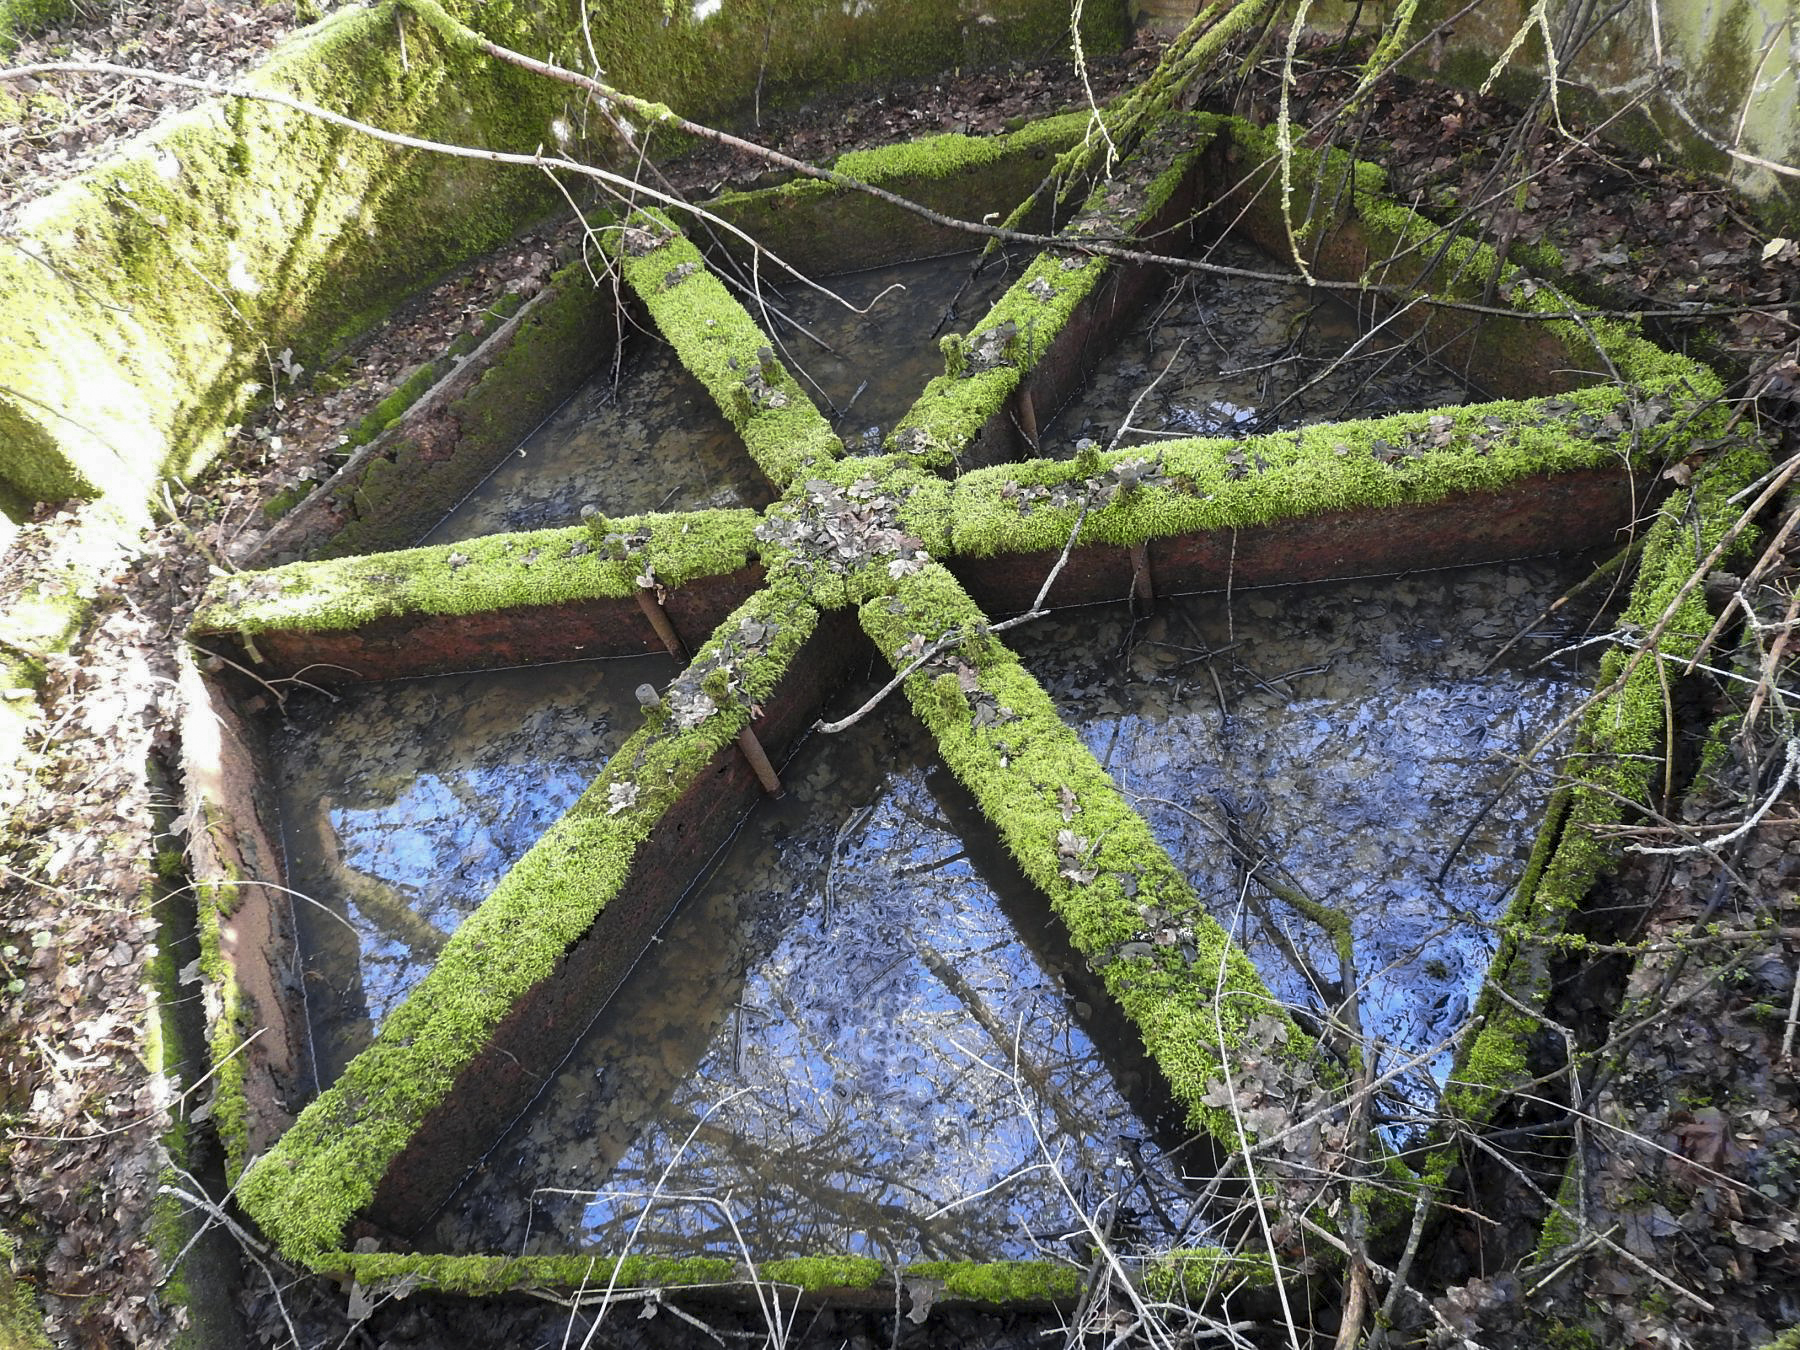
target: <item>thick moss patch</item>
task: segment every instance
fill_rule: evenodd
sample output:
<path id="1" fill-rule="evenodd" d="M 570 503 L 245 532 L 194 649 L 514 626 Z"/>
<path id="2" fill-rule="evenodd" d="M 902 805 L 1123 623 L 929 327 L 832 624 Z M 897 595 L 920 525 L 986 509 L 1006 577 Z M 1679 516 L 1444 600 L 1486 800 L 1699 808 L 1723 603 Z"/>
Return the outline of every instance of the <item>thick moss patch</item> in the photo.
<path id="1" fill-rule="evenodd" d="M 354 629 L 382 619 L 412 615 L 462 615 L 499 609 L 603 598 L 630 598 L 638 589 L 637 577 L 649 568 L 661 583 L 672 586 L 743 569 L 753 556 L 757 514 L 746 510 L 719 510 L 687 514 L 631 517 L 610 522 L 618 545 L 609 547 L 586 526 L 485 536 L 463 543 L 305 563 L 216 580 L 192 626 L 196 634 L 281 630 L 338 631 Z"/>
<path id="2" fill-rule="evenodd" d="M 1090 508 L 1082 529 L 1082 541 L 1128 546 L 1156 538 L 1262 524 L 1328 512 L 1424 503 L 1505 487 L 1532 475 L 1554 475 L 1634 460 L 1640 465 L 1681 449 L 1692 436 L 1667 398 L 1605 386 L 1554 399 L 1470 405 L 1306 428 L 1237 440 L 1195 439 L 1055 461 L 996 466 L 963 475 L 953 489 L 952 514 L 955 552 L 980 557 L 1009 552 L 1060 550 L 1086 502 Z"/>
<path id="3" fill-rule="evenodd" d="M 770 339 L 707 267 L 697 248 L 661 212 L 646 210 L 634 214 L 622 230 L 609 237 L 609 252 L 618 260 L 626 280 L 688 370 L 698 378 L 742 438 L 753 460 L 777 489 L 784 489 L 810 468 L 842 455 L 843 445 L 797 381 L 776 356 Z"/>

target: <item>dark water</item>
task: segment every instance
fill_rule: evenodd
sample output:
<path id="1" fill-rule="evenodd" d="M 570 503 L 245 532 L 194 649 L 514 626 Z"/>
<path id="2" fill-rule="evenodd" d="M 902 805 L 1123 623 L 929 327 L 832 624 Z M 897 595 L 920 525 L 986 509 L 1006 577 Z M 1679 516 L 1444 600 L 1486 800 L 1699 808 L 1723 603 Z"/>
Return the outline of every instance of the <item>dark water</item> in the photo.
<path id="1" fill-rule="evenodd" d="M 1465 402 L 1470 390 L 1460 375 L 1431 360 L 1428 340 L 1407 345 L 1380 331 L 1364 341 L 1365 328 L 1354 311 L 1339 301 L 1311 296 L 1303 286 L 1201 273 L 1175 277 L 1145 308 L 1122 342 L 1044 431 L 1043 454 L 1067 458 L 1081 439 L 1148 447 L 1168 438 L 1253 435 L 1314 422 Z M 1289 271 L 1249 244 L 1228 237 L 1204 257 L 1220 265 L 1265 272 Z"/>

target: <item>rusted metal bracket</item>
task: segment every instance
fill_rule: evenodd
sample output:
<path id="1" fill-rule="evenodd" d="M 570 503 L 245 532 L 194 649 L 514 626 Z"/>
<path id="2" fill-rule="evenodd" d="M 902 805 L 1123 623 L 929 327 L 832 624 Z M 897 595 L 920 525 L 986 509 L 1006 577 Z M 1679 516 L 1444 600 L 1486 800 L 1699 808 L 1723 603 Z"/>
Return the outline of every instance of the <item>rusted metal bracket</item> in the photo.
<path id="1" fill-rule="evenodd" d="M 1129 553 L 1132 569 L 1131 601 L 1134 613 L 1147 614 L 1153 611 L 1155 601 L 1154 582 L 1149 559 L 1147 542 L 1130 546 Z"/>
<path id="2" fill-rule="evenodd" d="M 689 655 L 655 590 L 648 587 L 640 587 L 636 593 L 640 608 L 671 656 L 682 662 L 689 661 Z M 746 726 L 737 734 L 737 745 L 754 772 L 764 791 L 771 797 L 778 798 L 784 795 L 784 788 L 765 750 L 750 727 Z"/>
<path id="3" fill-rule="evenodd" d="M 671 656 L 685 663 L 689 656 L 655 590 L 649 587 L 639 587 L 636 596 L 640 608 Z"/>
<path id="4" fill-rule="evenodd" d="M 1032 395 L 1029 390 L 1020 390 L 1017 403 L 1017 425 L 1032 452 L 1039 453 L 1038 427 Z"/>

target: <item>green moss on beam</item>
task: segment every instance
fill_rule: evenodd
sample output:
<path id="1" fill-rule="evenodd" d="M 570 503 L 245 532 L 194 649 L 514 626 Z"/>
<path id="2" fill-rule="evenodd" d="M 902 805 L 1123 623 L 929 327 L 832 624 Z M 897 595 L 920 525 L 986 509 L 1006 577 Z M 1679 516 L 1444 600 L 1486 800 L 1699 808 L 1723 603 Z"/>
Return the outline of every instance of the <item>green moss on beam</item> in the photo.
<path id="1" fill-rule="evenodd" d="M 1633 803 L 1651 804 L 1664 773 L 1668 692 L 1681 661 L 1693 654 L 1713 623 L 1700 585 L 1685 589 L 1699 560 L 1718 544 L 1740 512 L 1728 499 L 1768 469 L 1768 457 L 1759 446 L 1746 444 L 1722 452 L 1698 472 L 1691 490 L 1672 494 L 1649 527 L 1638 572 L 1622 621 L 1629 629 L 1646 633 L 1671 616 L 1658 645 L 1667 663 L 1617 647 L 1603 658 L 1599 680 L 1605 693 L 1582 718 L 1565 772 L 1569 781 L 1554 800 L 1526 873 L 1501 922 L 1502 942 L 1488 976 L 1512 995 L 1511 1002 L 1486 989 L 1476 1007 L 1482 1026 L 1459 1054 L 1446 1090 L 1446 1105 L 1468 1120 L 1482 1121 L 1530 1075 L 1529 1039 L 1541 1029 L 1538 1020 L 1518 1006 L 1539 1007 L 1550 990 L 1549 941 L 1564 932 L 1595 884 L 1621 857 L 1621 846 L 1601 832 L 1636 815 Z"/>
<path id="2" fill-rule="evenodd" d="M 663 585 L 674 586 L 743 569 L 754 556 L 757 514 L 747 510 L 715 510 L 688 514 L 635 516 L 611 522 L 632 544 L 619 558 L 602 551 L 586 526 L 491 535 L 455 544 L 289 565 L 261 572 L 237 574 L 215 582 L 194 621 L 193 633 L 256 633 L 273 630 L 348 631 L 387 618 L 415 615 L 464 615 L 499 609 L 631 596 L 638 590 L 637 578 L 648 566 Z"/>
<path id="3" fill-rule="evenodd" d="M 964 339 L 958 334 L 945 339 L 946 373 L 934 379 L 888 437 L 889 449 L 940 470 L 954 464 L 974 441 L 987 421 L 998 413 L 1109 270 L 1107 258 L 1082 252 L 1083 242 L 1103 238 L 1110 242 L 1128 236 L 1154 219 L 1197 166 L 1216 128 L 1216 119 L 1200 115 L 1178 115 L 1165 121 L 1119 166 L 1115 178 L 1094 188 L 1082 211 L 1061 234 L 1063 244 L 1039 255 Z"/>
<path id="4" fill-rule="evenodd" d="M 970 136 L 959 133 L 946 133 L 840 155 L 830 166 L 837 173 L 874 186 L 884 186 L 902 180 L 946 179 L 987 169 L 1016 156 L 1032 154 L 1039 150 L 1059 150 L 1080 138 L 1091 117 L 1085 109 L 1034 120 L 1015 131 L 996 136 Z M 821 181 L 820 186 L 829 191 L 837 190 Z"/>
<path id="5" fill-rule="evenodd" d="M 817 623 L 818 614 L 800 588 L 776 583 L 757 593 L 727 619 L 649 719 L 610 760 L 604 772 L 507 874 L 450 939 L 435 967 L 387 1018 L 375 1040 L 242 1177 L 238 1201 L 289 1259 L 308 1265 L 339 1246 L 350 1219 L 373 1200 L 383 1175 L 432 1111 L 439 1107 L 521 997 L 553 973 L 568 947 L 587 931 L 625 884 L 636 854 L 666 813 L 750 721 L 750 708 L 768 698 Z M 729 665 L 728 692 L 704 685 L 713 696 L 703 705 L 694 673 Z M 755 631 L 755 645 L 746 647 L 745 631 Z"/>
<path id="6" fill-rule="evenodd" d="M 1667 400 L 1604 386 L 1555 399 L 1495 402 L 1316 426 L 1236 440 L 1194 438 L 1064 460 L 1039 460 L 972 471 L 955 482 L 952 499 L 953 543 L 959 557 L 1061 549 L 1087 498 L 1092 504 L 1082 529 L 1082 541 L 1126 546 L 1177 535 L 1253 526 L 1324 513 L 1426 503 L 1507 487 L 1532 476 L 1553 476 L 1617 464 L 1631 453 L 1634 416 L 1641 427 L 1639 466 L 1684 454 L 1700 429 Z"/>
<path id="7" fill-rule="evenodd" d="M 1143 1290 L 1153 1298 L 1179 1301 L 1194 1306 L 1215 1302 L 1221 1296 L 1246 1288 L 1270 1288 L 1276 1283 L 1269 1257 L 1235 1252 L 1221 1248 L 1175 1248 L 1157 1255 L 1145 1268 L 1141 1277 Z"/>
<path id="8" fill-rule="evenodd" d="M 1241 1146 L 1242 1115 L 1227 1109 L 1217 1089 L 1226 1064 L 1275 1058 L 1298 1079 L 1311 1078 L 1306 1061 L 1312 1046 L 1266 989 L 1247 956 L 1231 942 L 1104 770 L 1010 651 L 986 633 L 982 614 L 948 571 L 936 563 L 895 583 L 893 596 L 868 601 L 859 611 L 864 629 L 897 669 L 946 633 L 961 631 L 961 645 L 907 678 L 905 692 L 954 774 L 969 788 L 1023 871 L 1048 898 L 1072 940 L 1137 1027 L 1192 1125 L 1206 1130 L 1229 1151 Z"/>
<path id="9" fill-rule="evenodd" d="M 634 214 L 623 231 L 609 236 L 608 250 L 619 262 L 625 278 L 685 367 L 704 385 L 724 415 L 738 431 L 756 464 L 778 489 L 784 489 L 815 467 L 841 456 L 844 446 L 795 378 L 775 356 L 772 341 L 708 269 L 699 251 L 661 211 L 643 210 Z"/>
<path id="10" fill-rule="evenodd" d="M 1067 1302 L 1079 1296 L 1084 1272 L 1074 1267 L 1046 1262 L 1013 1261 L 983 1262 L 946 1260 L 915 1263 L 905 1269 L 905 1278 L 941 1281 L 944 1297 L 998 1306 L 1019 1303 Z"/>
<path id="11" fill-rule="evenodd" d="M 736 1261 L 714 1257 L 671 1258 L 635 1255 L 622 1257 L 566 1255 L 520 1257 L 336 1251 L 323 1254 L 315 1264 L 321 1273 L 349 1277 L 377 1292 L 387 1285 L 467 1296 L 487 1296 L 522 1290 L 577 1290 L 707 1287 L 736 1283 L 741 1276 Z"/>

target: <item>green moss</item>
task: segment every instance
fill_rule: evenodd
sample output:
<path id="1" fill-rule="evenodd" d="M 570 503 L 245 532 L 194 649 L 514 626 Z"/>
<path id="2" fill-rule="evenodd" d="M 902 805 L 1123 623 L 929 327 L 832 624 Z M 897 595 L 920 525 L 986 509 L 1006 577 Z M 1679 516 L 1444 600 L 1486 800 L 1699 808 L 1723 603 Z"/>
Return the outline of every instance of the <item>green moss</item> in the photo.
<path id="1" fill-rule="evenodd" d="M 879 1261 L 871 1258 L 847 1255 L 832 1255 L 792 1258 L 762 1262 L 757 1267 L 758 1278 L 765 1281 L 792 1286 L 807 1290 L 870 1289 L 887 1274 L 886 1267 Z"/>
<path id="2" fill-rule="evenodd" d="M 47 29 L 72 17 L 76 8 L 72 0 L 0 0 L 0 57 L 8 56 L 16 50 L 20 38 Z"/>
<path id="3" fill-rule="evenodd" d="M 787 262 L 815 274 L 870 267 L 966 247 L 968 238 L 862 193 L 815 178 L 797 177 L 777 187 L 727 193 L 706 203 L 706 209 L 757 239 Z M 1070 113 L 1029 122 L 1016 131 L 995 137 L 937 136 L 849 153 L 832 166 L 852 179 L 888 190 L 957 219 L 978 219 L 990 213 L 1009 211 L 1038 187 L 1050 156 L 1080 139 L 1087 124 L 1087 113 Z M 733 237 L 724 236 L 725 245 L 742 260 L 745 250 Z"/>
<path id="4" fill-rule="evenodd" d="M 959 339 L 946 348 L 948 373 L 934 379 L 888 437 L 889 448 L 931 468 L 946 468 L 961 458 L 990 418 L 1002 411 L 1022 380 L 1054 342 L 1076 310 L 1108 272 L 1109 260 L 1080 252 L 1085 239 L 1128 235 L 1154 218 L 1195 169 L 1217 125 L 1215 119 L 1195 115 L 1168 120 L 1119 166 L 1115 180 L 1096 187 L 1083 210 L 1061 234 L 1066 246 L 1039 255 L 971 331 L 966 342 Z M 1010 334 L 998 358 L 970 367 L 964 353 L 999 342 L 998 334 Z"/>
<path id="5" fill-rule="evenodd" d="M 906 694 L 954 774 L 969 788 L 1022 870 L 1047 896 L 1073 942 L 1139 1030 L 1191 1124 L 1206 1129 L 1232 1149 L 1238 1146 L 1242 1118 L 1209 1100 L 1223 1063 L 1277 1057 L 1302 1076 L 1310 1044 L 1267 992 L 1246 955 L 1231 942 L 1077 735 L 1058 716 L 1048 696 L 1004 646 L 986 635 L 982 614 L 947 570 L 935 563 L 894 583 L 892 598 L 872 599 L 859 610 L 865 632 L 897 668 L 944 633 L 961 630 L 964 640 L 952 650 L 959 667 L 927 665 L 906 680 Z M 1153 946 L 1144 915 L 1160 910 L 1175 942 Z"/>
<path id="6" fill-rule="evenodd" d="M 614 1287 L 624 1289 L 744 1286 L 754 1281 L 811 1291 L 872 1288 L 889 1274 L 880 1260 L 850 1255 L 823 1255 L 761 1262 L 752 1273 L 734 1260 L 716 1257 L 676 1258 L 630 1255 L 624 1257 L 567 1255 L 515 1258 L 481 1255 L 455 1256 L 381 1252 L 367 1253 L 330 1252 L 320 1255 L 315 1268 L 324 1273 L 350 1277 L 377 1292 L 388 1285 L 477 1296 L 535 1289 L 562 1291 Z"/>
<path id="7" fill-rule="evenodd" d="M 700 380 L 728 420 L 738 430 L 757 465 L 779 490 L 844 452 L 842 444 L 793 375 L 775 357 L 771 340 L 709 270 L 697 248 L 661 212 L 646 210 L 633 215 L 623 235 L 610 235 L 608 246 L 628 282 L 686 368 Z"/>
<path id="8" fill-rule="evenodd" d="M 1256 525 L 1321 513 L 1419 503 L 1504 488 L 1527 478 L 1574 472 L 1617 463 L 1629 449 L 1632 408 L 1650 405 L 1611 386 L 1575 392 L 1558 400 L 1489 403 L 1324 425 L 1238 440 L 1184 440 L 1079 459 L 996 466 L 963 475 L 955 485 L 952 502 L 953 540 L 957 555 L 978 557 L 1007 552 L 1060 550 L 1075 522 L 1084 491 L 1096 502 L 1083 525 L 1083 541 L 1127 546 L 1156 538 Z M 1684 427 L 1681 442 L 1662 441 L 1657 449 L 1679 452 L 1693 430 Z M 1678 411 L 1662 415 L 1664 428 L 1679 424 Z"/>
<path id="9" fill-rule="evenodd" d="M 730 1285 L 741 1280 L 736 1262 L 716 1257 L 668 1258 L 645 1256 L 610 1257 L 569 1255 L 514 1258 L 480 1255 L 458 1256 L 379 1252 L 355 1253 L 337 1251 L 322 1254 L 315 1265 L 323 1273 L 350 1277 L 378 1293 L 386 1286 L 478 1296 L 533 1289 L 668 1288 Z"/>
<path id="10" fill-rule="evenodd" d="M 711 669 L 745 623 L 760 625 L 766 647 L 737 659 L 732 699 L 686 729 L 678 729 L 667 705 L 625 743 L 586 792 L 500 881 L 486 901 L 459 926 L 433 969 L 384 1023 L 376 1039 L 244 1176 L 238 1191 L 240 1203 L 289 1258 L 308 1264 L 338 1245 L 347 1222 L 372 1199 L 383 1173 L 523 994 L 551 974 L 569 945 L 586 932 L 628 879 L 635 854 L 665 813 L 748 723 L 750 706 L 768 697 L 817 622 L 817 613 L 798 589 L 774 584 L 745 602 L 696 656 L 694 669 Z"/>
<path id="11" fill-rule="evenodd" d="M 1252 1256 L 1216 1248 L 1192 1249 L 1173 1249 L 1157 1256 L 1143 1271 L 1143 1287 L 1153 1298 L 1182 1301 L 1197 1306 L 1246 1287 L 1270 1287 L 1275 1281 L 1267 1256 Z"/>
<path id="12" fill-rule="evenodd" d="M 445 372 L 441 363 L 432 362 L 420 365 L 373 408 L 347 435 L 345 449 L 353 449 L 369 442 L 397 421 Z"/>
<path id="13" fill-rule="evenodd" d="M 498 242 L 552 201 L 541 175 L 403 152 L 272 104 L 210 103 L 170 120 L 105 164 L 28 207 L 21 215 L 18 249 L 0 257 L 0 324 L 9 334 L 0 355 L 0 439 L 9 443 L 0 474 L 32 497 L 107 491 L 131 510 L 160 471 L 192 472 L 222 444 L 225 426 L 240 419 L 265 375 L 264 349 L 291 346 L 306 364 L 453 263 Z M 425 34 L 414 34 L 402 61 L 393 4 L 341 12 L 283 44 L 249 81 L 394 130 L 528 150 L 542 140 L 541 124 L 563 100 L 519 72 L 476 70 L 447 61 Z"/>
<path id="14" fill-rule="evenodd" d="M 636 579 L 648 565 L 661 583 L 671 586 L 744 569 L 753 557 L 756 514 L 745 510 L 719 510 L 676 515 L 630 517 L 613 523 L 636 541 L 624 558 L 607 557 L 584 526 L 486 536 L 457 544 L 291 565 L 263 572 L 238 574 L 217 580 L 194 620 L 192 633 L 257 633 L 271 630 L 336 631 L 354 629 L 384 618 L 426 614 L 463 615 L 498 609 L 600 598 L 628 598 L 638 590 Z"/>
<path id="15" fill-rule="evenodd" d="M 830 164 L 833 171 L 865 183 L 880 186 L 901 180 L 945 179 L 985 171 L 1018 155 L 1040 149 L 1060 149 L 1080 136 L 1090 117 L 1085 110 L 1035 120 L 1016 131 L 1000 136 L 969 136 L 958 133 L 934 135 L 866 150 L 846 152 Z"/>
<path id="16" fill-rule="evenodd" d="M 945 555 L 949 548 L 949 484 L 900 457 L 851 458 L 823 467 L 790 490 L 785 499 L 771 507 L 757 533 L 769 568 L 790 573 L 804 585 L 821 609 L 843 608 L 889 592 L 893 584 L 888 565 L 900 556 L 899 539 L 906 536 L 913 561 L 922 562 L 918 549 L 931 556 Z M 894 545 L 848 561 L 833 547 L 819 548 L 823 516 L 845 505 L 864 514 L 846 532 L 852 536 L 877 525 Z M 795 547 L 786 542 L 790 522 L 802 522 L 814 531 L 808 544 Z"/>
<path id="17" fill-rule="evenodd" d="M 1600 679 L 1603 694 L 1583 718 L 1566 771 L 1574 780 L 1557 794 L 1533 852 L 1532 862 L 1502 921 L 1503 939 L 1488 976 L 1529 1008 L 1548 995 L 1548 953 L 1600 876 L 1618 860 L 1619 846 L 1602 838 L 1599 831 L 1633 817 L 1632 803 L 1649 803 L 1662 782 L 1665 747 L 1666 683 L 1654 657 L 1636 659 L 1617 648 L 1603 658 Z M 1660 509 L 1646 536 L 1638 575 L 1623 617 L 1625 624 L 1647 633 L 1669 619 L 1658 648 L 1673 663 L 1693 653 L 1713 622 L 1700 586 L 1687 587 L 1698 563 L 1721 540 L 1739 512 L 1728 499 L 1767 469 L 1768 457 L 1758 446 L 1743 445 L 1720 452 L 1697 473 L 1691 491 L 1675 493 Z M 1446 1100 L 1460 1115 L 1481 1120 L 1530 1072 L 1526 1045 L 1540 1023 L 1489 989 L 1477 1003 L 1484 1026 L 1457 1058 Z"/>
<path id="18" fill-rule="evenodd" d="M 906 1268 L 905 1278 L 943 1281 L 945 1296 L 997 1305 L 1013 1303 L 1038 1303 L 1071 1300 L 1079 1295 L 1083 1273 L 1074 1267 L 1043 1262 L 1008 1261 L 985 1263 L 966 1261 L 934 1261 L 917 1263 Z"/>
<path id="19" fill-rule="evenodd" d="M 0 1229 L 0 1350 L 50 1350 L 51 1342 L 43 1327 L 43 1319 L 30 1286 L 16 1278 L 17 1253 L 14 1238 L 8 1233 Z"/>

